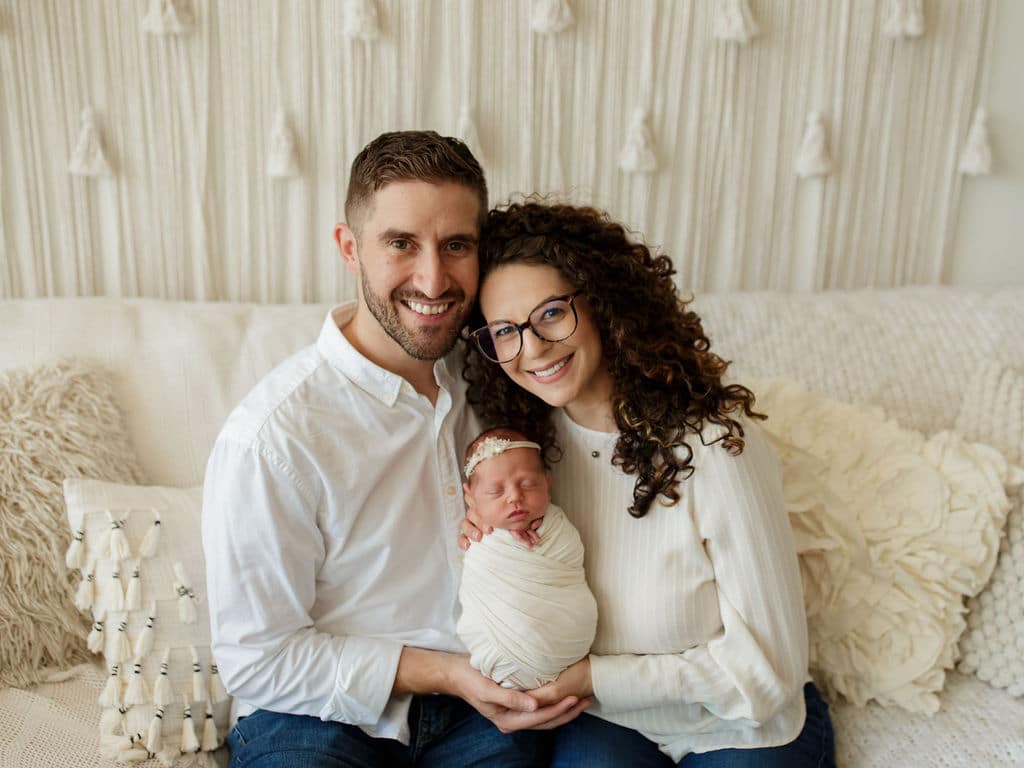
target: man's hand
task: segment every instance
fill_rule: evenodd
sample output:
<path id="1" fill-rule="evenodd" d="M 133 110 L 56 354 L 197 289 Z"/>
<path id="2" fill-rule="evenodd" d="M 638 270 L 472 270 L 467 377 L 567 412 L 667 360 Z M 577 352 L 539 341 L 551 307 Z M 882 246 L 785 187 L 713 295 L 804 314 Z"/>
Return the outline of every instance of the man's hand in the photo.
<path id="1" fill-rule="evenodd" d="M 460 697 L 491 721 L 504 733 L 527 729 L 549 729 L 570 721 L 591 704 L 589 700 L 570 695 L 541 706 L 533 696 L 520 691 L 503 688 L 471 667 L 467 656 L 406 647 L 402 652 L 392 693 L 444 693 Z"/>
<path id="2" fill-rule="evenodd" d="M 527 693 L 537 701 L 540 707 L 550 706 L 554 702 L 563 700 L 569 697 L 574 697 L 581 700 L 586 700 L 593 696 L 593 688 L 589 655 L 562 671 L 555 680 Z"/>

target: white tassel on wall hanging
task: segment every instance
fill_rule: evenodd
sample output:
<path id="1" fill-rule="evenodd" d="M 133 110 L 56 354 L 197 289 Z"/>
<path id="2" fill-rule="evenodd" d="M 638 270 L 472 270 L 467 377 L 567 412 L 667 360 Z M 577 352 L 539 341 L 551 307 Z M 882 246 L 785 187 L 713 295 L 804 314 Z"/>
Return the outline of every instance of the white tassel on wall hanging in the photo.
<path id="1" fill-rule="evenodd" d="M 116 708 L 107 708 L 103 710 L 100 720 L 100 731 L 101 735 L 124 735 L 124 716 L 127 710 L 123 705 Z"/>
<path id="2" fill-rule="evenodd" d="M 139 610 L 141 606 L 141 575 L 140 566 L 137 561 L 132 567 L 131 574 L 125 596 L 125 609 L 129 611 Z"/>
<path id="3" fill-rule="evenodd" d="M 174 0 L 150 0 L 149 10 L 142 23 L 143 30 L 149 33 L 159 35 L 171 35 L 180 34 L 186 30 L 189 25 L 189 20 L 185 13 L 179 8 Z"/>
<path id="4" fill-rule="evenodd" d="M 266 169 L 268 175 L 273 178 L 292 178 L 300 175 L 296 145 L 294 138 L 289 128 L 285 114 L 281 108 L 275 112 L 270 136 Z"/>
<path id="5" fill-rule="evenodd" d="M 127 616 L 118 623 L 117 634 L 112 652 L 112 659 L 119 662 L 128 661 L 132 656 L 132 651 L 127 632 L 128 625 Z"/>
<path id="6" fill-rule="evenodd" d="M 124 594 L 120 577 L 120 571 L 115 567 L 107 584 L 104 599 L 104 607 L 107 612 L 119 612 L 124 610 Z"/>
<path id="7" fill-rule="evenodd" d="M 890 0 L 888 12 L 883 24 L 883 34 L 889 38 L 912 37 L 918 37 L 922 35 L 924 30 L 924 24 L 922 0 Z"/>
<path id="8" fill-rule="evenodd" d="M 141 658 L 136 658 L 132 666 L 132 670 L 131 674 L 125 695 L 124 703 L 129 706 L 148 704 L 150 699 L 150 695 L 149 690 L 142 673 L 142 665 Z"/>
<path id="9" fill-rule="evenodd" d="M 137 657 L 143 657 L 148 656 L 152 649 L 154 640 L 154 626 L 156 618 L 156 602 L 152 600 L 150 607 L 145 627 L 136 639 L 134 650 Z"/>
<path id="10" fill-rule="evenodd" d="M 87 647 L 93 654 L 102 652 L 105 640 L 104 627 L 104 621 L 98 620 L 93 623 L 91 631 L 87 638 Z"/>
<path id="11" fill-rule="evenodd" d="M 187 696 L 182 694 L 183 708 L 183 713 L 182 728 L 180 750 L 185 753 L 199 751 L 200 745 L 197 737 L 193 720 L 191 706 Z"/>
<path id="12" fill-rule="evenodd" d="M 199 656 L 195 646 L 190 646 L 192 662 L 192 701 L 204 701 L 207 697 L 207 691 L 204 682 Z"/>
<path id="13" fill-rule="evenodd" d="M 147 733 L 146 747 L 149 752 L 155 754 L 161 751 L 162 747 L 162 720 L 166 709 L 162 706 L 157 706 L 155 710 L 154 715 L 150 722 Z"/>
<path id="14" fill-rule="evenodd" d="M 169 669 L 170 647 L 165 649 L 159 668 L 159 673 L 153 689 L 153 701 L 157 706 L 166 707 L 172 703 L 173 697 L 169 679 Z"/>
<path id="15" fill-rule="evenodd" d="M 228 696 L 219 675 L 218 667 L 216 663 L 211 663 L 210 667 L 209 684 L 209 699 L 213 704 L 217 704 L 227 700 Z"/>
<path id="16" fill-rule="evenodd" d="M 179 620 L 186 624 L 193 624 L 196 620 L 195 594 L 189 585 L 182 566 L 180 562 L 175 562 L 173 568 L 176 578 L 174 588 L 178 597 Z"/>
<path id="17" fill-rule="evenodd" d="M 657 170 L 657 160 L 653 147 L 653 140 L 647 124 L 648 116 L 646 110 L 638 108 L 634 110 L 627 133 L 626 141 L 620 153 L 619 165 L 622 170 L 631 173 L 651 173 Z"/>
<path id="18" fill-rule="evenodd" d="M 717 0 L 712 25 L 713 35 L 716 39 L 741 43 L 746 43 L 759 34 L 760 29 L 749 7 L 747 0 Z"/>
<path id="19" fill-rule="evenodd" d="M 368 41 L 376 40 L 380 34 L 378 11 L 374 0 L 346 0 L 343 7 L 343 32 L 347 38 Z"/>
<path id="20" fill-rule="evenodd" d="M 74 601 L 77 608 L 81 611 L 85 613 L 89 612 L 92 608 L 94 603 L 95 567 L 95 562 L 91 560 L 84 573 L 76 593 Z"/>
<path id="21" fill-rule="evenodd" d="M 109 559 L 116 561 L 121 561 L 131 558 L 131 549 L 124 531 L 125 521 L 124 519 L 115 518 L 112 512 L 108 511 L 107 516 L 110 523 L 110 535 L 108 543 L 109 551 Z"/>
<path id="22" fill-rule="evenodd" d="M 476 158 L 479 163 L 484 164 L 484 155 L 477 128 L 471 110 L 468 106 L 464 105 L 460 110 L 457 127 L 457 135 L 465 143 Z"/>
<path id="23" fill-rule="evenodd" d="M 533 0 L 531 11 L 530 25 L 532 30 L 544 34 L 556 34 L 570 28 L 575 22 L 574 15 L 572 9 L 567 0 Z"/>
<path id="24" fill-rule="evenodd" d="M 207 701 L 201 743 L 201 750 L 207 752 L 215 750 L 219 745 L 219 741 L 212 705 Z"/>
<path id="25" fill-rule="evenodd" d="M 95 119 L 95 112 L 87 106 L 81 113 L 81 124 L 78 137 L 69 164 L 68 169 L 71 174 L 88 177 L 105 176 L 112 175 L 111 168 L 104 153 Z"/>
<path id="26" fill-rule="evenodd" d="M 98 702 L 101 707 L 108 708 L 116 708 L 122 706 L 121 687 L 121 683 L 119 671 L 119 664 L 115 663 L 111 665 L 109 674 L 105 685 L 98 698 Z"/>
<path id="27" fill-rule="evenodd" d="M 985 175 L 991 173 L 992 167 L 992 154 L 988 138 L 987 123 L 987 114 L 985 108 L 979 107 L 975 112 L 968 134 L 964 148 L 961 154 L 958 167 L 961 173 L 969 175 Z"/>
<path id="28" fill-rule="evenodd" d="M 828 149 L 826 132 L 822 115 L 815 111 L 808 115 L 805 131 L 796 161 L 795 168 L 797 175 L 801 178 L 826 175 L 832 171 L 832 164 Z"/>
<path id="29" fill-rule="evenodd" d="M 68 569 L 82 568 L 85 558 L 84 547 L 84 539 L 85 533 L 84 529 L 77 529 L 72 537 L 72 541 L 66 553 L 65 563 Z"/>
<path id="30" fill-rule="evenodd" d="M 132 745 L 131 739 L 127 736 L 111 734 L 102 734 L 100 742 L 100 755 L 108 760 L 117 761 L 124 752 L 131 749 Z"/>
<path id="31" fill-rule="evenodd" d="M 140 557 L 152 557 L 156 554 L 159 543 L 162 522 L 160 512 L 156 510 L 152 510 L 155 518 L 153 524 L 147 532 L 143 540 L 140 550 Z"/>

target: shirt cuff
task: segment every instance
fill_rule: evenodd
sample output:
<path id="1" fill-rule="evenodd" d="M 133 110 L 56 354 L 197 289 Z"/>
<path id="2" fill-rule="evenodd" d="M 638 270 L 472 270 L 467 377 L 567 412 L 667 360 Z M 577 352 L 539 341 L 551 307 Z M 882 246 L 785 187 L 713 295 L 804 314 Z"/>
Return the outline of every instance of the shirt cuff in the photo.
<path id="1" fill-rule="evenodd" d="M 323 720 L 332 720 L 354 725 L 374 725 L 379 721 L 390 698 L 403 644 L 397 641 L 354 636 L 344 637 L 344 643 L 338 664 L 334 694 L 331 698 L 327 710 L 320 715 Z"/>
<path id="2" fill-rule="evenodd" d="M 644 704 L 640 699 L 645 695 L 639 691 L 644 686 L 638 685 L 638 681 L 629 679 L 628 662 L 624 663 L 630 656 L 602 656 L 590 655 L 591 679 L 594 695 L 603 712 L 620 712 L 643 708 Z M 640 692 L 640 698 L 632 694 Z"/>

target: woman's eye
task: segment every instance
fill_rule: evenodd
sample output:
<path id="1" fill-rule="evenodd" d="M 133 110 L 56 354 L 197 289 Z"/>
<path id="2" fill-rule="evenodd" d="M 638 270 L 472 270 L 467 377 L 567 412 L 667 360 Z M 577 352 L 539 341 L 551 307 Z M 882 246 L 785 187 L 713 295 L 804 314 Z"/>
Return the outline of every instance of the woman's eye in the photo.
<path id="1" fill-rule="evenodd" d="M 551 321 L 559 319 L 565 314 L 565 309 L 561 307 L 549 307 L 544 310 L 542 317 L 542 321 Z"/>
<path id="2" fill-rule="evenodd" d="M 502 326 L 491 330 L 493 338 L 499 339 L 507 336 L 513 332 L 513 326 Z"/>

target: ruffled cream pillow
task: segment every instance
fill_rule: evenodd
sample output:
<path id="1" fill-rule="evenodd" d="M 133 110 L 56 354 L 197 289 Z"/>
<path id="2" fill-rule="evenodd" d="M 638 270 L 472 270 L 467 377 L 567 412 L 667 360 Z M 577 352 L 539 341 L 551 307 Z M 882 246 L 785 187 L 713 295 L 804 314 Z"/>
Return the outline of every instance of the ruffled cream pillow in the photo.
<path id="1" fill-rule="evenodd" d="M 790 381 L 751 382 L 759 409 L 770 415 L 765 427 L 782 461 L 784 490 L 801 563 L 808 615 L 811 671 L 818 683 L 860 706 L 871 700 L 927 714 L 937 711 L 946 671 L 958 657 L 957 641 L 965 628 L 964 599 L 978 592 L 992 573 L 1008 508 L 1007 487 L 1024 482 L 1024 473 L 1012 466 L 993 447 L 966 442 L 953 432 L 942 432 L 929 439 L 886 418 L 880 408 L 851 406 L 805 390 Z"/>
<path id="2" fill-rule="evenodd" d="M 999 688 L 1004 688 L 1013 696 L 1024 696 L 1024 491 L 1020 491 L 1009 515 L 995 570 L 989 583 L 980 594 L 968 601 L 968 629 L 960 643 L 962 657 L 957 668 Z M 1002 450 L 1011 461 L 1024 466 L 1024 374 L 994 362 L 980 369 L 968 385 L 956 426 L 967 438 L 989 441 Z"/>

